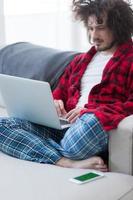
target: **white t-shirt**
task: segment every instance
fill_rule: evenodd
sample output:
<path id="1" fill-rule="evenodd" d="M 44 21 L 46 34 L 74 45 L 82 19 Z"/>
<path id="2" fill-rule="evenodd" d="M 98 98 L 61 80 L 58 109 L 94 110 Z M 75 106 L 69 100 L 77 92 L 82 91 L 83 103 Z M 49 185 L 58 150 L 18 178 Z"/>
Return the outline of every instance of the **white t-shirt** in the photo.
<path id="1" fill-rule="evenodd" d="M 91 61 L 88 65 L 86 70 L 85 71 L 81 80 L 80 95 L 80 97 L 76 107 L 84 107 L 84 106 L 87 102 L 90 91 L 95 85 L 101 82 L 102 76 L 103 71 L 107 63 L 110 59 L 112 56 L 112 54 L 108 54 L 108 55 L 103 52 L 97 52 L 95 56 L 93 57 Z"/>

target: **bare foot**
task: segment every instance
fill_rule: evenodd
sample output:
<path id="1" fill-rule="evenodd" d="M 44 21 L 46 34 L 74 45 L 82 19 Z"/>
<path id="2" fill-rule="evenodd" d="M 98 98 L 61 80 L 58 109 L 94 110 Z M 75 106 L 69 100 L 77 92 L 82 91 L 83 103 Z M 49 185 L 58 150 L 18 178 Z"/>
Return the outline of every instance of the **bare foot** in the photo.
<path id="1" fill-rule="evenodd" d="M 97 156 L 96 156 L 83 160 L 71 160 L 67 158 L 64 158 L 64 157 L 59 160 L 56 164 L 56 165 L 64 167 L 73 168 L 91 169 L 98 170 L 103 172 L 107 172 L 108 170 L 106 165 L 103 160 L 99 157 Z"/>

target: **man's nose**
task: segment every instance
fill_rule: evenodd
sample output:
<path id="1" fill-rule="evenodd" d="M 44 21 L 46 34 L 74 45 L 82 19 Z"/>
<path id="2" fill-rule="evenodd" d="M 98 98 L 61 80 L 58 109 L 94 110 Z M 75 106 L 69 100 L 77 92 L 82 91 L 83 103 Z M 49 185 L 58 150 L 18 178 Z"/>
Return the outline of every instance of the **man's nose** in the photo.
<path id="1" fill-rule="evenodd" d="M 91 41 L 94 42 L 99 39 L 99 35 L 97 30 L 96 29 L 92 31 L 91 34 Z"/>
<path id="2" fill-rule="evenodd" d="M 98 37 L 98 31 L 95 29 L 93 29 L 92 34 L 91 34 L 93 39 Z"/>

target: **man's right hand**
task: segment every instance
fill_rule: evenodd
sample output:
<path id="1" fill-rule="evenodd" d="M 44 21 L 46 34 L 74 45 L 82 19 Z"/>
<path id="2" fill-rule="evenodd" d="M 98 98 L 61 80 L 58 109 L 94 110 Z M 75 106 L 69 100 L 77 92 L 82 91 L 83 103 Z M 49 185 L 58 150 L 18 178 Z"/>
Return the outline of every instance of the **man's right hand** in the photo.
<path id="1" fill-rule="evenodd" d="M 64 104 L 62 100 L 54 100 L 55 106 L 59 117 L 62 117 L 66 115 L 67 113 L 64 107 Z"/>

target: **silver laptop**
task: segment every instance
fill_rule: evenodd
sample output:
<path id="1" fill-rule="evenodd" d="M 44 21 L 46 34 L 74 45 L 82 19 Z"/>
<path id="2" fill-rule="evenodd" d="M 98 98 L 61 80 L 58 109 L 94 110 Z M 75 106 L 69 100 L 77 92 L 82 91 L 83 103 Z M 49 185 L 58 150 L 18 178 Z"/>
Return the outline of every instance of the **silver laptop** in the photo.
<path id="1" fill-rule="evenodd" d="M 70 127 L 70 125 L 67 120 L 63 119 L 59 119 L 54 103 L 52 94 L 50 86 L 48 82 L 46 82 L 35 80 L 6 75 L 0 74 L 0 91 L 9 116 L 27 120 L 38 124 L 58 129 L 62 129 L 65 128 Z"/>

